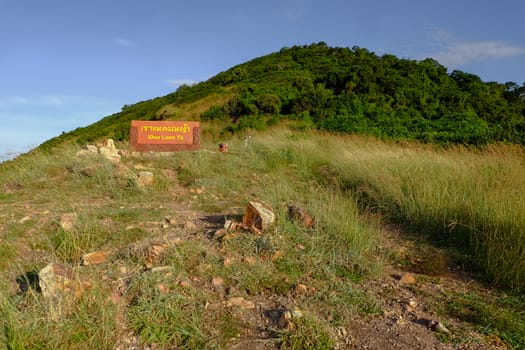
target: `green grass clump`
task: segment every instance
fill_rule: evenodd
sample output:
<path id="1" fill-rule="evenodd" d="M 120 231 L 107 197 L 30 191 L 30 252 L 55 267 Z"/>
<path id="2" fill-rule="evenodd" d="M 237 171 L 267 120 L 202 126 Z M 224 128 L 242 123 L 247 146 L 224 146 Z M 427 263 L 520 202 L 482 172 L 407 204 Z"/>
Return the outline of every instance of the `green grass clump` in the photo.
<path id="1" fill-rule="evenodd" d="M 513 349 L 523 349 L 525 342 L 525 310 L 523 297 L 502 296 L 497 298 L 492 298 L 488 299 L 473 293 L 465 293 L 454 292 L 444 295 L 440 298 L 441 312 L 460 320 L 472 324 L 475 329 L 484 335 L 496 334 L 508 345 Z"/>
<path id="2" fill-rule="evenodd" d="M 142 341 L 147 344 L 156 344 L 162 346 L 174 346 L 191 349 L 201 349 L 207 345 L 207 333 L 203 321 L 204 304 L 197 293 L 187 294 L 177 290 L 169 293 L 161 293 L 157 287 L 154 274 L 137 279 L 133 281 L 129 291 L 134 296 L 132 302 L 127 311 L 128 324 L 140 336 Z"/>
<path id="3" fill-rule="evenodd" d="M 315 320 L 310 317 L 302 317 L 293 319 L 293 329 L 282 332 L 280 339 L 280 349 L 285 350 L 316 350 L 333 349 L 335 344 L 325 328 L 320 322 Z"/>

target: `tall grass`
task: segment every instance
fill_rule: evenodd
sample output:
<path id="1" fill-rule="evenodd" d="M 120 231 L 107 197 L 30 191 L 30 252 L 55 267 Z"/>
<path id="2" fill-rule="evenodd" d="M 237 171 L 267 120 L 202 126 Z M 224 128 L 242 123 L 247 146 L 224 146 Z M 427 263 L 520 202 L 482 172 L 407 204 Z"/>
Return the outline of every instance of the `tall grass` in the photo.
<path id="1" fill-rule="evenodd" d="M 525 218 L 522 214 L 525 209 L 525 168 L 523 148 L 511 146 L 494 146 L 482 151 L 463 148 L 437 149 L 415 145 L 400 145 L 360 139 L 339 139 L 330 137 L 323 141 L 339 151 L 333 154 L 331 176 L 325 180 L 355 194 L 362 205 L 379 212 L 387 219 L 400 224 L 411 231 L 429 236 L 435 240 L 439 240 L 465 254 L 484 272 L 486 278 L 497 285 L 519 291 L 525 289 Z"/>
<path id="2" fill-rule="evenodd" d="M 329 222 L 323 231 L 324 237 L 346 239 L 351 247 L 362 254 L 375 244 L 374 235 L 361 234 L 354 224 L 357 220 L 351 203 L 356 203 L 363 209 L 380 213 L 385 220 L 401 224 L 404 228 L 441 242 L 456 250 L 481 270 L 487 280 L 499 286 L 519 291 L 525 288 L 525 199 L 525 166 L 523 149 L 517 146 L 495 145 L 482 150 L 457 147 L 443 149 L 409 143 L 382 142 L 372 138 L 337 136 L 329 134 L 301 133 L 276 130 L 260 134 L 254 134 L 248 143 L 239 138 L 230 141 L 231 155 L 203 153 L 184 162 L 190 162 L 191 177 L 203 185 L 224 190 L 223 195 L 233 200 L 241 198 L 230 193 L 250 192 L 272 203 L 299 202 L 312 209 L 322 225 L 329 221 L 339 228 L 332 233 Z M 339 215 L 338 210 L 348 214 Z M 340 196 L 347 196 L 342 202 Z"/>

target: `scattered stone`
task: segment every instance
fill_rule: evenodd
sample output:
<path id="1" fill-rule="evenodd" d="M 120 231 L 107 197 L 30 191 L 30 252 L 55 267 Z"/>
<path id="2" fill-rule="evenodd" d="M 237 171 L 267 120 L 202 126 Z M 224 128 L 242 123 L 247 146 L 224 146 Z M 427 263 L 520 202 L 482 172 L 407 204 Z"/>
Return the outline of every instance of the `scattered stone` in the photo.
<path id="1" fill-rule="evenodd" d="M 296 250 L 300 251 L 304 251 L 305 250 L 305 246 L 301 244 L 297 244 L 296 246 Z"/>
<path id="2" fill-rule="evenodd" d="M 165 217 L 164 218 L 164 222 L 169 225 L 175 225 L 176 223 L 176 219 L 171 217 L 172 216 L 167 216 Z"/>
<path id="3" fill-rule="evenodd" d="M 228 258 L 224 258 L 223 262 L 223 266 L 226 267 L 231 266 L 232 263 L 232 259 Z"/>
<path id="4" fill-rule="evenodd" d="M 425 326 L 429 329 L 435 332 L 447 334 L 451 334 L 451 331 L 447 328 L 440 322 L 436 320 L 422 318 L 416 321 L 416 322 Z"/>
<path id="5" fill-rule="evenodd" d="M 215 286 L 221 286 L 225 283 L 224 282 L 223 278 L 219 277 L 214 277 L 212 280 L 212 285 Z"/>
<path id="6" fill-rule="evenodd" d="M 54 298 L 62 294 L 72 294 L 75 298 L 79 298 L 82 294 L 90 285 L 88 281 L 79 279 L 75 274 L 72 268 L 71 268 L 59 263 L 51 263 L 38 272 L 39 284 L 43 296 L 47 298 Z"/>
<path id="7" fill-rule="evenodd" d="M 295 293 L 300 295 L 304 295 L 308 293 L 308 287 L 306 285 L 302 284 L 297 284 L 294 289 Z"/>
<path id="8" fill-rule="evenodd" d="M 255 304 L 252 301 L 244 299 L 243 297 L 233 297 L 229 299 L 228 299 L 226 303 L 226 306 L 231 308 L 232 307 L 237 307 L 243 309 L 251 309 L 255 308 Z"/>
<path id="9" fill-rule="evenodd" d="M 287 254 L 282 250 L 278 250 L 272 255 L 271 260 L 273 262 L 274 262 L 278 260 Z"/>
<path id="10" fill-rule="evenodd" d="M 100 264 L 107 262 L 109 259 L 110 254 L 111 255 L 112 251 L 108 250 L 104 250 L 106 251 L 100 251 L 84 254 L 81 260 L 81 264 L 85 266 L 89 265 L 93 265 Z"/>
<path id="11" fill-rule="evenodd" d="M 68 214 L 63 214 L 60 218 L 60 222 L 59 224 L 62 229 L 67 232 L 72 232 L 78 220 L 77 215 L 74 213 L 66 213 Z"/>
<path id="12" fill-rule="evenodd" d="M 138 260 L 143 262 L 146 268 L 150 269 L 156 264 L 162 260 L 164 252 L 166 245 L 162 243 L 141 243 L 132 245 L 128 249 L 128 255 Z"/>
<path id="13" fill-rule="evenodd" d="M 293 221 L 298 223 L 301 226 L 305 228 L 312 228 L 315 224 L 315 219 L 301 208 L 296 206 L 289 206 L 288 209 L 288 215 L 289 219 Z"/>
<path id="14" fill-rule="evenodd" d="M 451 331 L 447 328 L 440 322 L 438 321 L 434 328 L 432 328 L 432 330 L 437 332 L 447 334 L 451 334 Z"/>
<path id="15" fill-rule="evenodd" d="M 412 274 L 408 273 L 404 274 L 406 275 L 403 275 L 399 282 L 402 285 L 410 285 L 415 283 L 416 282 L 415 278 Z"/>
<path id="16" fill-rule="evenodd" d="M 255 229 L 258 232 L 262 232 L 268 229 L 271 224 L 275 221 L 275 215 L 272 208 L 269 205 L 259 201 L 250 201 L 248 204 L 244 214 L 242 222 L 244 226 Z"/>
<path id="17" fill-rule="evenodd" d="M 183 280 L 179 282 L 179 285 L 184 288 L 188 288 L 192 285 L 187 281 Z"/>
<path id="18" fill-rule="evenodd" d="M 31 217 L 30 216 L 26 216 L 24 217 L 18 222 L 22 224 L 26 222 L 31 220 Z"/>
<path id="19" fill-rule="evenodd" d="M 228 144 L 223 142 L 218 145 L 219 149 L 219 152 L 226 153 L 228 152 Z"/>
<path id="20" fill-rule="evenodd" d="M 114 142 L 112 139 L 108 139 L 103 142 L 103 144 L 99 149 L 99 153 L 104 157 L 114 163 L 119 163 L 121 159 L 121 154 L 120 156 L 119 152 L 115 146 Z"/>
<path id="21" fill-rule="evenodd" d="M 282 328 L 293 329 L 294 327 L 293 321 L 291 320 L 300 318 L 303 316 L 301 311 L 297 309 L 294 309 L 290 310 L 283 310 L 278 320 L 277 321 L 277 325 Z"/>
<path id="22" fill-rule="evenodd" d="M 169 287 L 165 284 L 162 283 L 157 285 L 157 290 L 162 294 L 168 294 L 170 291 Z"/>
<path id="23" fill-rule="evenodd" d="M 346 328 L 344 327 L 337 327 L 337 330 L 338 336 L 344 339 L 345 338 L 348 336 L 348 332 Z"/>
<path id="24" fill-rule="evenodd" d="M 236 225 L 236 223 L 232 220 L 225 220 L 224 229 L 229 230 L 234 230 Z"/>
<path id="25" fill-rule="evenodd" d="M 150 185 L 152 184 L 154 180 L 154 176 L 152 172 L 146 171 L 140 171 L 138 175 L 137 182 L 141 185 L 145 186 Z"/>

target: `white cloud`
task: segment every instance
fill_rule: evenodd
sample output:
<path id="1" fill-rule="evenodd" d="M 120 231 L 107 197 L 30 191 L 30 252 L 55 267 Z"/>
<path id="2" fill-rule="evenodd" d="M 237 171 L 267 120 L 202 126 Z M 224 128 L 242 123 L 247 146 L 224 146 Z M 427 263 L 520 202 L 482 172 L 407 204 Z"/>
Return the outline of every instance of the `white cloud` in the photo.
<path id="1" fill-rule="evenodd" d="M 451 44 L 445 51 L 439 52 L 433 55 L 438 61 L 445 65 L 460 65 L 474 61 L 480 61 L 510 57 L 511 57 L 525 53 L 525 47 L 514 46 L 500 41 L 481 41 L 479 42 L 460 42 Z"/>
<path id="2" fill-rule="evenodd" d="M 137 47 L 137 44 L 134 42 L 128 39 L 120 37 L 115 37 L 117 38 L 113 38 L 113 42 L 120 46 L 128 48 L 133 48 Z"/>
<path id="3" fill-rule="evenodd" d="M 456 66 L 478 61 L 483 61 L 517 56 L 525 53 L 525 47 L 514 45 L 501 41 L 494 40 L 476 41 L 461 41 L 456 39 L 448 32 L 441 30 L 437 30 L 432 33 L 432 37 L 428 44 L 434 52 L 429 55 L 434 58 L 442 64 L 446 66 Z"/>
<path id="4" fill-rule="evenodd" d="M 197 82 L 197 81 L 190 79 L 174 79 L 170 80 L 167 80 L 167 83 L 171 85 L 173 85 L 177 87 L 183 85 L 191 86 L 196 84 Z"/>

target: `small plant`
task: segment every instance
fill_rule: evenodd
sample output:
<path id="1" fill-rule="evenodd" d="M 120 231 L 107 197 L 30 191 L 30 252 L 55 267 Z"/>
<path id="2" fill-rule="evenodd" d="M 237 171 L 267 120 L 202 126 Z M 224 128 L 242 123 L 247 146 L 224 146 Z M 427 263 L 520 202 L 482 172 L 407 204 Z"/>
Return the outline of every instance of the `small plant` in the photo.
<path id="1" fill-rule="evenodd" d="M 309 317 L 299 317 L 293 319 L 293 328 L 282 332 L 280 338 L 280 349 L 285 350 L 314 350 L 333 349 L 335 344 L 328 333 L 320 323 Z"/>

